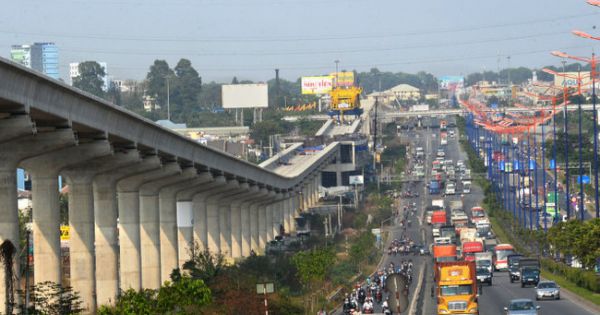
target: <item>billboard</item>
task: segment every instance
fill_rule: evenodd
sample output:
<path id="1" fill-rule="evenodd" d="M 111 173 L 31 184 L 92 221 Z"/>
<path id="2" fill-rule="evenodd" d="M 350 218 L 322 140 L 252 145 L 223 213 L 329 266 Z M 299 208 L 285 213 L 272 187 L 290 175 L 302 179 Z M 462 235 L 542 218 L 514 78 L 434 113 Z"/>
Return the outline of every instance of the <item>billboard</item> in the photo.
<path id="1" fill-rule="evenodd" d="M 330 76 L 333 77 L 334 83 L 337 79 L 338 84 L 335 86 L 342 87 L 349 87 L 354 85 L 355 78 L 354 77 L 354 72 L 348 71 L 344 71 L 346 72 L 337 72 L 330 73 Z"/>
<path id="2" fill-rule="evenodd" d="M 554 85 L 560 87 L 566 86 L 567 87 L 578 87 L 578 78 L 580 78 L 582 86 L 591 86 L 590 72 L 581 72 L 581 73 L 577 72 L 566 72 L 559 75 L 554 75 Z"/>
<path id="3" fill-rule="evenodd" d="M 332 89 L 334 77 L 330 76 L 310 76 L 308 77 L 301 77 L 301 86 L 302 94 L 324 94 L 329 93 Z"/>
<path id="4" fill-rule="evenodd" d="M 268 107 L 268 85 L 263 83 L 258 84 L 244 84 L 222 85 L 222 105 L 224 109 L 245 108 L 264 108 Z"/>
<path id="5" fill-rule="evenodd" d="M 463 88 L 464 82 L 464 77 L 462 76 L 454 76 L 448 75 L 446 76 L 442 76 L 438 78 L 439 85 L 439 89 L 442 90 L 450 90 L 455 91 L 456 89 Z"/>
<path id="6" fill-rule="evenodd" d="M 351 175 L 353 176 L 349 176 L 349 184 L 352 185 L 360 185 L 364 184 L 364 177 L 361 175 Z"/>

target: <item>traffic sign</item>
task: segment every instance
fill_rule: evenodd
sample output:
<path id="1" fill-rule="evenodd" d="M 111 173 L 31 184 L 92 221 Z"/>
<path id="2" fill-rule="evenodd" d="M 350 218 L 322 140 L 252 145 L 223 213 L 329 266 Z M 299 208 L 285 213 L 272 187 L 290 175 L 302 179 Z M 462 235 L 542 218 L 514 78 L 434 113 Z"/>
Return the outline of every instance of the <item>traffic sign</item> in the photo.
<path id="1" fill-rule="evenodd" d="M 577 183 L 580 184 L 583 182 L 583 184 L 589 184 L 590 182 L 590 177 L 586 175 L 580 176 L 582 175 L 578 175 L 577 178 Z"/>

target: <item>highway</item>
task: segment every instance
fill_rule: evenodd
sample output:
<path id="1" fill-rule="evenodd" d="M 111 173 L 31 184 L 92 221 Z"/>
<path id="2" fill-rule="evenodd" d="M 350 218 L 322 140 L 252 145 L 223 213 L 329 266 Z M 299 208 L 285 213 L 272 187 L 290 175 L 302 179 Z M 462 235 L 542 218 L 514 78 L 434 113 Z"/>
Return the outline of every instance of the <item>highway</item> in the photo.
<path id="1" fill-rule="evenodd" d="M 510 299 L 523 298 L 530 298 L 535 300 L 535 289 L 531 287 L 523 288 L 517 283 L 510 284 L 507 272 L 495 272 L 492 286 L 483 286 L 483 294 L 481 294 L 479 300 L 480 314 L 488 315 L 504 314 L 503 307 L 508 306 Z M 569 299 L 568 294 L 563 291 L 561 299 L 557 301 L 551 300 L 535 302 L 542 307 L 540 313 L 546 315 L 569 315 L 567 314 L 587 315 L 598 314 L 593 310 L 588 310 L 584 306 Z M 424 292 L 424 298 L 421 306 L 425 312 L 415 314 L 436 314 L 436 304 L 435 299 L 431 297 L 431 287 L 433 284 L 432 273 L 426 279 L 426 286 Z M 454 139 L 450 139 L 446 151 L 446 156 L 454 160 L 467 160 L 466 153 L 463 151 L 458 142 L 459 136 Z M 483 196 L 482 190 L 475 185 L 472 188 L 472 193 L 465 196 L 464 200 L 465 208 L 470 215 L 470 208 L 481 203 Z M 435 138 L 432 142 L 431 152 L 436 152 L 438 143 Z M 431 242 L 431 237 L 430 228 L 427 228 L 427 232 L 428 241 Z M 431 203 L 431 196 L 427 195 L 423 202 Z M 428 135 L 427 131 L 419 132 L 424 136 Z M 428 266 L 432 265 L 432 260 L 427 261 Z M 429 267 L 428 270 L 433 270 Z"/>
<path id="2" fill-rule="evenodd" d="M 429 225 L 419 223 L 425 221 L 424 217 L 425 207 L 431 205 L 432 199 L 441 198 L 441 195 L 430 195 L 426 190 L 425 183 L 429 182 L 430 176 L 432 159 L 439 146 L 439 130 L 420 130 L 403 132 L 400 136 L 411 140 L 411 147 L 422 146 L 428 154 L 425 162 L 426 176 L 424 181 L 413 184 L 405 183 L 403 190 L 419 191 L 419 198 L 400 199 L 396 201 L 400 210 L 405 205 L 415 202 L 418 210 L 416 216 L 411 218 L 413 224 L 405 230 L 399 224 L 399 218 L 394 220 L 394 225 L 388 228 L 390 234 L 388 241 L 401 238 L 404 232 L 417 243 L 429 245 L 433 241 Z M 436 314 L 436 300 L 431 294 L 434 286 L 433 275 L 433 260 L 431 256 L 389 256 L 386 252 L 380 263 L 381 268 L 388 266 L 392 262 L 397 265 L 403 260 L 411 259 L 415 265 L 413 273 L 414 280 L 409 290 L 409 309 L 401 314 Z M 521 288 L 519 283 L 510 283 L 507 272 L 494 272 L 493 286 L 483 286 L 479 299 L 479 306 L 480 314 L 487 315 L 505 314 L 503 308 L 508 305 L 511 299 L 522 298 L 530 298 L 535 301 L 535 292 L 533 287 Z M 536 301 L 537 305 L 541 306 L 540 314 L 549 315 L 588 315 L 597 314 L 597 311 L 589 309 L 584 305 L 570 299 L 573 295 L 563 290 L 561 294 L 561 300 Z M 461 149 L 459 141 L 458 129 L 456 138 L 450 138 L 445 150 L 447 159 L 467 161 L 466 153 Z M 463 196 L 464 207 L 469 215 L 471 207 L 482 204 L 483 192 L 480 187 L 473 185 L 470 193 Z M 459 199 L 461 195 L 445 196 L 446 203 L 453 199 Z M 419 286 L 419 275 L 422 271 L 422 279 Z M 381 308 L 376 305 L 376 312 L 380 312 Z M 339 310 L 334 314 L 342 314 Z"/>

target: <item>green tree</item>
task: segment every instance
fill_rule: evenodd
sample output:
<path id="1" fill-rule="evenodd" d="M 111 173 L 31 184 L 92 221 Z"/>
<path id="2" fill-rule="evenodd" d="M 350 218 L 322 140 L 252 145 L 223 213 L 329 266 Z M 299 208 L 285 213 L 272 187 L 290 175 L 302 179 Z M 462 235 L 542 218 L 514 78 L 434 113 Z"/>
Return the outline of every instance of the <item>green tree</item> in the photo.
<path id="1" fill-rule="evenodd" d="M 326 276 L 329 272 L 335 261 L 335 254 L 331 248 L 324 248 L 322 249 L 315 249 L 296 253 L 293 257 L 292 260 L 297 269 L 298 276 L 300 280 L 308 289 L 312 288 L 312 285 L 323 282 Z"/>
<path id="2" fill-rule="evenodd" d="M 187 271 L 192 278 L 196 279 L 200 279 L 209 284 L 225 270 L 225 257 L 219 253 L 213 253 L 208 250 L 208 248 L 201 248 L 197 242 L 194 242 L 189 251 L 190 259 L 183 264 L 183 270 Z"/>
<path id="3" fill-rule="evenodd" d="M 116 85 L 111 82 L 106 93 L 106 99 L 110 102 L 117 105 L 122 105 L 122 98 L 121 93 L 119 89 Z"/>
<path id="4" fill-rule="evenodd" d="M 174 71 L 169 67 L 168 63 L 164 60 L 155 60 L 153 65 L 151 66 L 146 78 L 147 84 L 147 94 L 152 96 L 156 96 L 156 101 L 161 107 L 166 108 L 167 94 L 167 78 L 175 77 Z"/>
<path id="5" fill-rule="evenodd" d="M 99 97 L 104 98 L 105 96 L 104 88 L 104 83 L 103 79 L 106 75 L 105 69 L 101 65 L 94 61 L 86 61 L 80 63 L 78 67 L 79 75 L 73 79 L 73 86 L 87 92 Z"/>
<path id="6" fill-rule="evenodd" d="M 203 306 L 210 304 L 212 299 L 210 290 L 202 280 L 198 279 L 193 279 L 188 276 L 183 276 L 177 281 L 171 282 L 167 282 L 158 290 L 157 299 L 157 305 L 158 309 L 174 314 L 198 314 Z"/>
<path id="7" fill-rule="evenodd" d="M 180 59 L 174 69 L 175 73 L 174 79 L 170 81 L 170 93 L 171 109 L 178 121 L 186 121 L 185 117 L 199 110 L 198 101 L 202 86 L 202 81 L 197 71 L 192 66 L 191 62 L 187 59 Z"/>
<path id="8" fill-rule="evenodd" d="M 52 282 L 42 282 L 31 287 L 30 294 L 30 304 L 27 310 L 29 314 L 36 315 L 54 315 L 79 314 L 84 311 L 79 294 L 70 287 L 64 287 L 59 284 Z M 25 302 L 25 292 L 19 291 L 21 297 L 21 301 Z M 20 312 L 24 314 L 26 305 L 22 304 L 20 307 Z"/>

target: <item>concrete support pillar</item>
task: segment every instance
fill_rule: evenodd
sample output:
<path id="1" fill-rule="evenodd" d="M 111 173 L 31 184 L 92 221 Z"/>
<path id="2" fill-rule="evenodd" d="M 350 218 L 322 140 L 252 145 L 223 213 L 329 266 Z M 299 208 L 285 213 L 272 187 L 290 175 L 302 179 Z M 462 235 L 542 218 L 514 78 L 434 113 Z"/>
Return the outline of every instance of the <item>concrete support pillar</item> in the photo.
<path id="1" fill-rule="evenodd" d="M 174 163 L 172 169 L 164 172 L 164 177 L 160 179 L 143 184 L 140 188 L 140 250 L 141 262 L 142 288 L 157 289 L 161 286 L 160 242 L 160 227 L 159 204 L 159 192 L 162 187 L 181 181 L 182 175 L 182 170 L 178 164 Z M 195 175 L 196 171 L 193 167 L 190 171 Z"/>
<path id="2" fill-rule="evenodd" d="M 207 249 L 212 252 L 227 254 L 227 246 L 226 242 L 221 243 L 221 234 L 222 236 L 221 228 L 224 228 L 227 223 L 226 216 L 219 213 L 219 203 L 220 199 L 231 194 L 231 192 L 239 189 L 239 182 L 236 180 L 229 180 L 226 185 L 222 188 L 220 193 L 213 194 L 206 199 L 206 213 L 207 235 Z M 223 231 L 224 234 L 227 231 Z"/>
<path id="3" fill-rule="evenodd" d="M 64 130 L 31 135 L 33 129 L 31 128 L 22 130 L 18 133 L 14 128 L 22 129 L 22 127 L 18 127 L 11 123 L 7 125 L 7 121 L 12 121 L 12 119 L 0 120 L 0 126 L 7 127 L 0 130 L 0 147 L 5 148 L 10 148 L 10 150 L 0 150 L 0 242 L 9 241 L 15 246 L 18 252 L 20 252 L 19 224 L 18 217 L 17 190 L 16 168 L 20 161 L 26 158 L 38 155 L 42 153 L 59 149 L 74 144 L 75 140 L 72 130 Z M 4 285 L 0 285 L 0 312 L 6 312 L 6 303 L 5 298 L 6 294 Z M 4 273 L 0 271 L 0 284 L 5 283 L 4 277 Z M 18 258 L 14 262 L 15 270 L 20 270 Z M 16 275 L 17 284 L 20 280 L 20 275 L 17 271 Z M 21 136 L 25 134 L 30 134 L 27 136 Z"/>
<path id="4" fill-rule="evenodd" d="M 307 205 L 307 209 L 313 206 L 313 183 L 312 179 L 309 178 L 307 183 L 306 186 L 306 195 Z"/>
<path id="5" fill-rule="evenodd" d="M 265 248 L 267 240 L 266 237 L 267 237 L 266 216 L 266 209 L 267 205 L 263 204 L 262 204 L 257 207 L 258 217 L 258 249 L 260 249 L 260 253 Z"/>
<path id="6" fill-rule="evenodd" d="M 285 199 L 283 204 L 284 204 L 282 215 L 283 225 L 286 233 L 290 233 L 291 231 L 290 223 L 291 223 L 290 219 L 292 210 L 292 204 L 293 194 L 288 193 L 287 199 Z"/>
<path id="7" fill-rule="evenodd" d="M 181 178 L 181 182 L 162 188 L 159 193 L 159 209 L 160 231 L 160 256 L 161 278 L 161 284 L 170 279 L 171 272 L 179 266 L 178 256 L 179 248 L 185 249 L 188 243 L 179 243 L 177 213 L 178 215 L 178 203 L 176 199 L 177 194 L 182 191 L 197 183 L 200 179 L 205 180 L 207 179 L 205 174 L 199 176 L 195 168 L 189 168 L 183 171 Z M 193 221 L 189 220 L 187 224 L 182 223 L 182 230 L 185 228 L 191 242 Z M 187 207 L 188 216 L 185 218 L 192 218 L 191 213 L 192 205 L 190 201 L 186 201 L 187 205 L 179 204 L 180 207 Z"/>
<path id="8" fill-rule="evenodd" d="M 220 242 L 220 246 L 219 251 L 226 257 L 232 257 L 231 244 L 231 231 L 232 227 L 231 214 L 231 207 L 228 205 L 220 205 L 218 210 L 219 214 L 219 224 Z"/>
<path id="9" fill-rule="evenodd" d="M 96 266 L 102 266 L 97 268 L 95 273 L 96 283 L 96 300 L 98 305 L 109 304 L 113 304 L 119 291 L 119 274 L 118 267 L 119 263 L 118 228 L 117 224 L 118 220 L 117 185 L 118 180 L 136 174 L 154 169 L 160 167 L 160 161 L 156 156 L 148 157 L 142 160 L 140 159 L 139 152 L 135 151 L 131 154 L 134 154 L 139 162 L 129 166 L 124 167 L 94 176 L 93 185 L 94 201 Z"/>
<path id="10" fill-rule="evenodd" d="M 131 176 L 120 180 L 117 185 L 118 197 L 119 223 L 120 276 L 121 284 L 121 288 L 125 290 L 130 289 L 138 290 L 142 288 L 141 265 L 141 245 L 140 222 L 140 198 L 139 189 L 144 184 L 166 176 L 170 176 L 179 169 L 179 165 L 175 163 L 169 163 L 162 168 Z"/>
<path id="11" fill-rule="evenodd" d="M 258 204 L 253 204 L 249 207 L 250 221 L 250 250 L 253 250 L 257 254 L 259 250 L 259 215 Z"/>
<path id="12" fill-rule="evenodd" d="M 266 246 L 268 234 L 267 231 L 268 230 L 267 225 L 267 207 L 271 204 L 272 200 L 271 202 L 267 202 L 263 203 L 258 206 L 258 248 L 263 252 Z M 268 196 L 271 200 L 275 198 L 277 194 L 273 191 L 270 191 Z"/>
<path id="13" fill-rule="evenodd" d="M 96 292 L 94 232 L 94 210 L 93 177 L 98 173 L 105 172 L 137 161 L 139 157 L 135 149 L 128 152 L 120 152 L 106 157 L 95 159 L 67 169 L 61 172 L 69 186 L 69 215 L 70 237 L 69 244 L 70 266 L 70 286 L 79 293 L 84 308 L 92 313 L 96 313 Z"/>
<path id="14" fill-rule="evenodd" d="M 198 242 L 201 247 L 205 245 L 195 235 L 196 231 L 196 227 L 200 225 L 200 221 L 199 212 L 195 210 L 199 207 L 198 200 L 194 201 L 196 194 L 212 184 L 215 184 L 212 174 L 208 172 L 203 172 L 185 189 L 180 191 L 176 194 L 177 204 L 178 205 L 177 212 L 178 242 L 179 246 L 178 251 L 178 266 L 181 268 L 185 262 L 189 260 L 191 248 L 194 244 L 194 241 Z M 205 224 L 205 218 L 201 222 Z M 204 208 L 202 203 L 202 210 Z"/>
<path id="15" fill-rule="evenodd" d="M 236 236 L 241 236 L 240 221 L 241 223 L 241 215 L 240 200 L 247 198 L 250 191 L 250 187 L 248 183 L 239 184 L 239 188 L 227 194 L 222 194 L 219 198 L 219 216 L 220 248 L 221 252 L 228 257 L 234 258 L 233 247 L 235 242 L 236 249 L 235 250 L 238 258 L 241 254 L 239 243 L 241 237 L 235 237 Z"/>
<path id="16" fill-rule="evenodd" d="M 227 183 L 227 181 L 224 176 L 219 176 L 210 182 L 192 189 L 193 197 L 193 241 L 197 243 L 201 249 L 208 248 L 208 229 L 207 206 L 206 199 L 216 193 L 220 192 Z"/>
<path id="17" fill-rule="evenodd" d="M 21 164 L 30 174 L 32 178 L 33 231 L 34 255 L 34 261 L 39 262 L 34 264 L 34 282 L 39 283 L 49 281 L 62 284 L 61 268 L 60 223 L 58 175 L 61 170 L 69 166 L 112 153 L 108 141 L 97 141 L 90 143 L 67 148 L 24 160 Z"/>
<path id="18" fill-rule="evenodd" d="M 251 249 L 257 250 L 256 244 L 253 245 L 252 241 L 253 235 L 252 231 L 254 223 L 258 224 L 257 218 L 252 216 L 254 213 L 252 209 L 255 202 L 260 199 L 265 197 L 268 193 L 268 189 L 260 189 L 255 186 L 252 191 L 254 191 L 254 197 L 248 201 L 244 201 L 241 205 L 241 253 L 242 257 L 249 257 Z"/>
<path id="19" fill-rule="evenodd" d="M 319 195 L 320 177 L 320 172 L 319 172 L 315 175 L 314 184 L 314 189 L 313 193 L 314 199 L 314 205 L 317 205 L 319 202 Z"/>
<path id="20" fill-rule="evenodd" d="M 266 235 L 265 244 L 270 241 L 274 239 L 273 227 L 275 220 L 274 216 L 274 212 L 276 207 L 276 203 L 274 203 L 265 206 L 266 214 L 265 212 L 265 217 Z"/>

